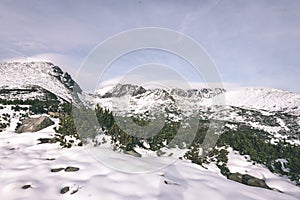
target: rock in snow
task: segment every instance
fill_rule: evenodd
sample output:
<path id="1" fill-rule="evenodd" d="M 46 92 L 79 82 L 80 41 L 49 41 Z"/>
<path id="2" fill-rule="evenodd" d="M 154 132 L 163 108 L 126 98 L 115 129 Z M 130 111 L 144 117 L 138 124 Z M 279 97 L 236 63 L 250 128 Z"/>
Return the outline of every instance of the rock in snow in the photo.
<path id="1" fill-rule="evenodd" d="M 43 116 L 38 117 L 40 118 L 32 118 L 26 119 L 22 121 L 22 125 L 18 128 L 17 127 L 16 133 L 31 132 L 36 132 L 45 128 L 49 126 L 54 125 L 54 123 L 49 117 Z"/>

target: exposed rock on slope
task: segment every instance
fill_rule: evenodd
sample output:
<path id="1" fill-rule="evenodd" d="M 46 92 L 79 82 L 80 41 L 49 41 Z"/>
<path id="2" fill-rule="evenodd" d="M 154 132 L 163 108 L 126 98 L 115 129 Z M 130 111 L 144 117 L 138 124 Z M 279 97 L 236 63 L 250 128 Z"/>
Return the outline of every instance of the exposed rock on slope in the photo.
<path id="1" fill-rule="evenodd" d="M 29 132 L 35 132 L 43 129 L 49 126 L 54 125 L 54 123 L 50 118 L 45 116 L 42 116 L 38 118 L 32 118 L 26 119 L 22 121 L 22 125 L 18 128 L 17 128 L 16 132 L 18 133 Z"/>

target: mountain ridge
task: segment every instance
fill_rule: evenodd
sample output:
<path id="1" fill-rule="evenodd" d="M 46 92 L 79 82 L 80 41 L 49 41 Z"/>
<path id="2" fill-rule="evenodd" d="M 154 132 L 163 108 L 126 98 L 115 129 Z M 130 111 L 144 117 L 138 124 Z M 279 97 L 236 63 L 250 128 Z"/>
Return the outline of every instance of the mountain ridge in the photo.
<path id="1" fill-rule="evenodd" d="M 220 88 L 212 88 L 190 89 L 186 90 L 178 88 L 164 89 L 165 97 L 168 96 L 176 100 L 182 100 L 182 104 L 191 100 L 200 105 L 205 106 L 210 104 L 211 99 L 217 96 L 224 97 L 222 104 L 238 107 L 253 109 L 272 111 L 280 111 L 300 115 L 300 94 L 290 92 L 278 89 L 271 88 L 255 87 L 245 87 L 234 90 L 227 90 Z M 0 63 L 0 73 L 3 77 L 0 81 L 0 89 L 18 89 L 23 88 L 25 89 L 34 85 L 39 86 L 45 89 L 67 101 L 72 102 L 78 101 L 78 93 L 83 93 L 79 85 L 67 72 L 63 72 L 60 67 L 57 66 L 50 62 L 44 61 L 12 61 Z M 142 98 L 142 94 L 161 91 L 158 89 L 146 89 L 141 86 L 130 84 L 117 84 L 113 86 L 109 86 L 110 88 L 103 88 L 96 91 L 93 95 L 86 93 L 80 96 L 81 101 L 86 101 L 93 102 L 95 98 L 119 98 L 126 95 Z M 202 99 L 208 99 L 206 102 Z M 73 91 L 75 87 L 77 91 Z"/>
<path id="2" fill-rule="evenodd" d="M 189 99 L 197 101 L 203 99 L 209 99 L 217 97 L 214 99 L 216 103 L 220 97 L 225 99 L 221 100 L 222 104 L 232 106 L 245 108 L 252 109 L 272 111 L 290 112 L 293 114 L 300 115 L 300 94 L 294 93 L 287 91 L 273 88 L 255 87 L 243 87 L 233 90 L 227 90 L 219 88 L 212 88 L 190 89 L 186 90 L 179 88 L 173 88 L 165 91 L 176 99 L 182 98 Z M 146 89 L 140 86 L 131 84 L 116 84 L 116 85 L 105 88 L 100 89 L 95 92 L 98 98 L 106 98 L 119 97 L 127 95 L 132 96 L 137 96 L 136 92 L 137 93 L 141 94 L 147 91 L 155 91 L 159 89 Z M 119 91 L 125 88 L 125 87 L 130 88 L 131 91 Z M 141 87 L 142 93 L 134 90 Z M 202 103 L 205 105 L 205 102 Z"/>
<path id="3" fill-rule="evenodd" d="M 8 62 L 0 63 L 0 73 L 2 77 L 0 81 L 0 88 L 5 89 L 14 89 L 27 88 L 33 85 L 41 87 L 55 94 L 61 98 L 69 102 L 73 101 L 73 89 L 76 88 L 78 92 L 82 92 L 79 86 L 72 78 L 67 72 L 63 72 L 59 67 L 50 62 L 38 61 L 29 61 L 27 62 Z"/>

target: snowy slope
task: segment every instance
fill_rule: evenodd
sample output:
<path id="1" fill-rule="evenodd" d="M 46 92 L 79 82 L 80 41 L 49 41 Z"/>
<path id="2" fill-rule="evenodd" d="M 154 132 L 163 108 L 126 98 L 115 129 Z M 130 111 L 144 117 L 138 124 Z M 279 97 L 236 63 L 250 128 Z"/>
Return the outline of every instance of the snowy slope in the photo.
<path id="1" fill-rule="evenodd" d="M 193 90 L 172 89 L 166 92 L 169 97 L 174 100 L 179 109 L 183 110 L 196 109 L 201 109 L 221 102 L 221 105 L 226 105 L 251 109 L 288 112 L 293 114 L 300 115 L 300 94 L 297 94 L 281 90 L 269 88 L 241 88 L 237 90 L 230 91 L 226 91 L 218 88 L 214 89 L 206 89 L 204 88 L 200 90 L 195 89 Z M 138 86 L 131 86 L 131 88 L 126 87 L 122 87 L 119 84 L 114 87 L 104 88 L 95 92 L 102 95 L 95 95 L 95 102 L 100 103 L 102 101 L 107 102 L 111 100 L 108 97 L 122 98 L 125 94 L 132 96 L 139 101 L 144 101 L 145 106 L 147 105 L 151 107 L 153 103 L 156 104 L 156 99 L 149 100 L 149 93 L 157 93 L 158 89 L 147 90 L 138 95 L 131 95 L 137 91 Z M 159 100 L 164 101 L 163 97 Z M 122 91 L 119 90 L 122 88 Z"/>
<path id="2" fill-rule="evenodd" d="M 251 161 L 250 157 L 245 155 L 244 156 L 240 155 L 238 151 L 233 151 L 233 149 L 229 147 L 228 163 L 227 165 L 229 169 L 232 173 L 234 173 L 238 172 L 242 174 L 248 174 L 253 176 L 257 178 L 265 180 L 268 186 L 272 188 L 275 188 L 280 191 L 286 193 L 288 193 L 294 196 L 300 196 L 300 192 L 299 187 L 296 186 L 292 184 L 291 183 L 287 178 L 281 177 L 273 173 L 262 165 L 260 164 L 253 164 L 253 161 Z"/>
<path id="3" fill-rule="evenodd" d="M 149 110 L 156 111 L 163 111 L 166 107 L 170 110 L 179 110 L 183 111 L 187 115 L 191 114 L 191 110 L 197 111 L 198 110 L 205 106 L 211 105 L 211 98 L 226 91 L 218 88 L 214 89 L 210 89 L 204 88 L 199 90 L 197 89 L 185 90 L 177 88 L 175 89 L 165 90 L 160 88 L 152 89 L 145 89 L 139 86 L 128 84 L 122 85 L 118 84 L 113 87 L 111 86 L 107 87 L 97 90 L 93 96 L 87 96 L 86 100 L 92 105 L 99 103 L 101 106 L 109 109 L 119 113 L 120 109 L 124 113 L 125 106 L 123 109 L 121 103 L 127 106 L 127 111 L 136 114 L 142 114 Z"/>
<path id="4" fill-rule="evenodd" d="M 0 88 L 27 88 L 33 85 L 39 86 L 47 90 L 68 101 L 72 100 L 72 93 L 71 88 L 72 90 L 73 81 L 67 73 L 63 73 L 60 68 L 48 62 L 43 62 L 10 62 L 0 63 L 0 73 L 1 77 L 0 82 Z"/>
<path id="5" fill-rule="evenodd" d="M 239 90 L 229 91 L 225 93 L 226 104 L 233 106 L 240 107 L 255 109 L 261 109 L 271 111 L 283 111 L 290 112 L 296 114 L 300 114 L 300 94 L 297 94 L 286 91 L 270 88 L 240 88 Z"/>
<path id="6" fill-rule="evenodd" d="M 172 89 L 168 91 L 160 89 L 140 90 L 138 86 L 130 85 L 118 85 L 113 87 L 111 86 L 98 90 L 94 96 L 87 95 L 85 99 L 90 103 L 91 107 L 98 103 L 103 107 L 112 110 L 115 114 L 122 115 L 126 114 L 128 116 L 131 114 L 144 117 L 146 112 L 152 112 L 163 111 L 166 107 L 170 111 L 176 111 L 180 114 L 175 117 L 178 121 L 184 116 L 188 116 L 195 115 L 202 119 L 219 119 L 219 120 L 246 124 L 257 129 L 263 130 L 279 138 L 283 136 L 279 132 L 284 133 L 288 132 L 291 135 L 298 134 L 300 130 L 300 94 L 296 94 L 281 90 L 265 88 L 243 88 L 233 91 L 225 91 L 217 88 L 215 89 L 185 90 L 181 89 Z M 299 143 L 291 140 L 294 143 Z M 292 114 L 295 116 L 288 116 Z"/>
<path id="7" fill-rule="evenodd" d="M 0 185 L 0 194 L 3 200 L 14 200 L 37 199 L 46 200 L 63 199 L 68 200 L 97 199 L 112 199 L 117 200 L 128 199 L 135 200 L 140 199 L 159 200 L 179 200 L 186 199 L 190 200 L 207 199 L 226 200 L 224 199 L 238 200 L 243 199 L 248 200 L 295 200 L 300 198 L 300 189 L 290 184 L 285 186 L 284 193 L 265 189 L 247 186 L 228 180 L 221 175 L 217 171 L 205 169 L 199 166 L 186 161 L 179 160 L 175 163 L 163 169 L 148 173 L 141 173 L 137 174 L 123 173 L 109 168 L 94 159 L 92 155 L 83 147 L 74 147 L 70 149 L 61 149 L 58 144 L 37 144 L 37 139 L 41 137 L 49 137 L 54 134 L 53 125 L 36 133 L 30 133 L 16 134 L 11 131 L 7 131 L 0 134 L 0 176 L 1 180 Z M 67 166 L 78 167 L 80 171 L 72 172 L 67 172 L 63 170 L 58 172 L 51 172 L 51 169 L 60 168 L 66 168 Z M 118 161 L 134 159 L 127 155 L 119 154 Z M 64 194 L 60 194 L 62 187 L 69 187 L 69 191 Z M 25 185 L 30 185 L 26 190 L 21 188 Z"/>

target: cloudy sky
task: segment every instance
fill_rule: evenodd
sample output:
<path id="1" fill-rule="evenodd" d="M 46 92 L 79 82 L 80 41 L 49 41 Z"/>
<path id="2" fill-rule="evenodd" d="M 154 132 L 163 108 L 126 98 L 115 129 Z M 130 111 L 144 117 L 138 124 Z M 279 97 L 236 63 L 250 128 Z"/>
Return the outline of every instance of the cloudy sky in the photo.
<path id="1" fill-rule="evenodd" d="M 178 31 L 192 38 L 200 44 L 206 51 L 215 64 L 226 87 L 247 86 L 261 86 L 278 88 L 300 93 L 299 77 L 300 73 L 300 0 L 275 1 L 252 0 L 247 1 L 211 0 L 207 1 L 153 0 L 137 0 L 111 1 L 101 0 L 97 1 L 63 0 L 40 1 L 2 0 L 0 4 L 0 60 L 27 58 L 45 59 L 50 60 L 69 72 L 76 77 L 81 65 L 92 50 L 100 43 L 112 36 L 126 30 L 145 27 L 159 27 Z M 125 72 L 119 68 L 124 66 L 127 71 L 132 67 L 154 63 L 159 63 L 170 68 L 174 67 L 186 80 L 193 82 L 202 81 L 198 78 L 193 77 L 193 70 L 189 64 L 175 56 L 165 52 L 146 50 L 124 56 L 112 65 L 112 70 L 108 70 L 105 79 L 117 79 Z M 165 77 L 156 71 L 156 78 Z"/>

